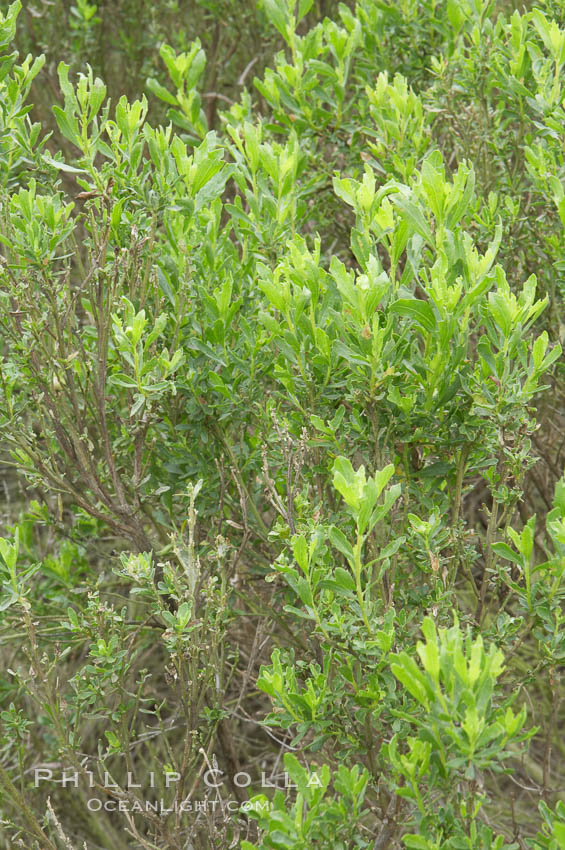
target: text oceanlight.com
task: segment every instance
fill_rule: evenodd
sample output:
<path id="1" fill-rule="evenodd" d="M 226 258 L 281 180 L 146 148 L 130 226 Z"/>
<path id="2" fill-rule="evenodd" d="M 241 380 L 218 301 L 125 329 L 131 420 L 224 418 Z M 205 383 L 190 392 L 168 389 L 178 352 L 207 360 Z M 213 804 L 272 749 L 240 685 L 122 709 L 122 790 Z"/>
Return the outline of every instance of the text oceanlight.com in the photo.
<path id="1" fill-rule="evenodd" d="M 162 799 L 157 801 L 139 800 L 130 801 L 109 799 L 104 801 L 96 796 L 87 800 L 87 808 L 92 812 L 97 812 L 103 810 L 109 812 L 125 812 L 132 813 L 151 812 L 162 815 L 173 813 L 192 813 L 229 811 L 227 812 L 268 811 L 273 807 L 272 802 L 266 799 L 252 800 L 241 802 L 234 799 L 222 800 L 187 800 L 170 804 Z"/>
<path id="2" fill-rule="evenodd" d="M 217 768 L 211 768 L 204 772 L 201 779 L 205 795 L 198 799 L 166 800 L 162 797 L 155 799 L 142 799 L 136 796 L 137 792 L 150 789 L 157 789 L 155 796 L 159 797 L 159 789 L 169 790 L 172 795 L 182 778 L 180 772 L 166 771 L 161 773 L 151 772 L 141 778 L 128 771 L 126 780 L 119 785 L 108 771 L 98 777 L 84 766 L 82 771 L 65 769 L 55 772 L 51 767 L 35 767 L 34 772 L 34 784 L 36 788 L 46 784 L 53 784 L 70 791 L 79 787 L 91 789 L 107 794 L 107 799 L 102 799 L 98 796 L 90 796 L 86 801 L 87 809 L 92 812 L 155 813 L 163 816 L 172 813 L 230 813 L 271 810 L 273 803 L 264 796 L 244 801 L 231 798 L 219 798 L 220 790 L 227 784 L 241 788 L 292 788 L 296 787 L 286 772 L 277 776 L 276 781 L 262 772 L 259 781 L 243 770 L 230 777 Z M 308 784 L 317 787 L 322 784 L 318 774 L 314 772 L 309 775 Z M 210 794 L 216 794 L 215 799 L 209 799 Z"/>

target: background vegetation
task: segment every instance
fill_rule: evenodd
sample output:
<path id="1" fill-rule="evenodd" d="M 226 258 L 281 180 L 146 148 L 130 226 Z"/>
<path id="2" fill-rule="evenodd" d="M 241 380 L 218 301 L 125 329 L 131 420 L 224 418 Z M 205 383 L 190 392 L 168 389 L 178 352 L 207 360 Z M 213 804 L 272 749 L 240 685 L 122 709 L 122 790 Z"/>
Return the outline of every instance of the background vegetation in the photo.
<path id="1" fill-rule="evenodd" d="M 89 3 L 0 3 L 0 435 L 4 499 L 0 560 L 0 847 L 5 848 L 203 848 L 420 848 L 424 850 L 565 848 L 564 624 L 565 522 L 564 226 L 565 222 L 565 10 L 558 0 L 522 7 L 480 0 L 359 0 L 349 3 L 298 0 Z M 163 799 L 169 811 L 145 809 Z"/>

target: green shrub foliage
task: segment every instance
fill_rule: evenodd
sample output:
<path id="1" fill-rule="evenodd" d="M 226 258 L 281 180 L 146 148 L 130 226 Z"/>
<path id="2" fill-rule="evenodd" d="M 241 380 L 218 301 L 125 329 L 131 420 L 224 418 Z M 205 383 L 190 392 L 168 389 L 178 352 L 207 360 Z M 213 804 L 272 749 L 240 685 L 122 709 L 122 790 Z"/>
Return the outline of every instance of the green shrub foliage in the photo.
<path id="1" fill-rule="evenodd" d="M 37 3 L 0 4 L 0 435 L 5 496 L 0 544 L 0 847 L 44 850 L 106 848 L 289 850 L 417 847 L 421 850 L 554 850 L 565 847 L 564 693 L 565 627 L 564 322 L 565 218 L 565 34 L 562 4 L 548 1 L 523 9 L 484 0 L 363 0 L 346 4 L 293 0 L 234 2 L 154 3 Z"/>

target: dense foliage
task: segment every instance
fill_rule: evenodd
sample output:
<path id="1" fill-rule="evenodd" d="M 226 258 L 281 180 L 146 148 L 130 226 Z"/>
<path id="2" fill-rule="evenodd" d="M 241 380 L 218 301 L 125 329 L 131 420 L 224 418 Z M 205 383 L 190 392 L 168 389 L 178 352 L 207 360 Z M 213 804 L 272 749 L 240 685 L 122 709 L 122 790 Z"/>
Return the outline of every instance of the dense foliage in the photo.
<path id="1" fill-rule="evenodd" d="M 407 847 L 422 850 L 557 850 L 565 847 L 565 704 L 562 678 L 565 655 L 565 376 L 560 344 L 565 336 L 565 12 L 557 0 L 518 10 L 487 0 L 361 0 L 347 4 L 292 0 L 192 2 L 30 3 L 16 1 L 0 12 L 0 441 L 5 495 L 0 543 L 0 847 L 291 850 Z"/>

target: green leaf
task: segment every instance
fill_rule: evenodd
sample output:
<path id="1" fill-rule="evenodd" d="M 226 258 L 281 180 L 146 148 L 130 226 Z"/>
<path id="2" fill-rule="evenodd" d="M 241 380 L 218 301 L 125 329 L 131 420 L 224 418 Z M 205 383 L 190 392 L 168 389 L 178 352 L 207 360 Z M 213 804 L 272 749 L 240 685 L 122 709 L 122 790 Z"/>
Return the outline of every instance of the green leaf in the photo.
<path id="1" fill-rule="evenodd" d="M 409 693 L 427 710 L 429 710 L 429 697 L 428 688 L 424 677 L 415 661 L 405 652 L 391 656 L 395 659 L 391 665 L 391 670 L 394 675 L 404 686 Z"/>
<path id="2" fill-rule="evenodd" d="M 308 549 L 305 537 L 301 535 L 293 540 L 293 550 L 294 558 L 304 574 L 307 576 L 309 572 L 308 555 Z"/>
<path id="3" fill-rule="evenodd" d="M 421 210 L 415 203 L 405 196 L 400 194 L 395 194 L 390 196 L 391 200 L 399 209 L 403 217 L 412 228 L 414 232 L 421 236 L 431 248 L 434 246 L 434 242 L 431 230 Z"/>
<path id="4" fill-rule="evenodd" d="M 10 572 L 14 572 L 17 563 L 19 548 L 19 529 L 16 528 L 15 536 L 13 543 L 6 538 L 0 538 L 0 553 Z"/>
<path id="5" fill-rule="evenodd" d="M 80 627 L 78 618 L 76 612 L 70 605 L 67 609 L 67 614 L 70 623 L 73 629 L 78 630 Z"/>
<path id="6" fill-rule="evenodd" d="M 338 566 L 334 571 L 334 577 L 337 584 L 342 588 L 348 591 L 355 591 L 356 586 L 353 578 L 349 572 Z"/>
<path id="7" fill-rule="evenodd" d="M 286 41 L 287 37 L 287 31 L 288 27 L 287 22 L 287 16 L 285 15 L 286 3 L 282 3 L 281 0 L 264 0 L 264 8 L 268 18 Z"/>
<path id="8" fill-rule="evenodd" d="M 433 332 L 437 326 L 436 317 L 432 307 L 429 303 L 418 299 L 400 299 L 390 305 L 390 311 L 395 314 L 414 319 L 423 329 L 429 333 Z"/>
<path id="9" fill-rule="evenodd" d="M 43 154 L 42 159 L 49 165 L 59 170 L 61 170 L 67 173 L 87 173 L 84 169 L 71 166 L 64 162 L 59 160 L 56 160 L 45 154 Z"/>
<path id="10" fill-rule="evenodd" d="M 297 22 L 300 22 L 311 9 L 313 4 L 313 0 L 299 0 L 298 12 L 297 17 Z"/>
<path id="11" fill-rule="evenodd" d="M 379 552 L 378 560 L 383 560 L 389 558 L 395 554 L 406 541 L 406 536 L 399 536 L 392 541 Z"/>
<path id="12" fill-rule="evenodd" d="M 411 850 L 435 850 L 436 844 L 433 844 L 425 838 L 416 834 L 408 834 L 403 836 L 402 840 L 407 848 L 411 848 Z"/>
<path id="13" fill-rule="evenodd" d="M 365 468 L 362 464 L 357 471 L 354 471 L 351 463 L 347 457 L 340 456 L 335 459 L 333 469 L 334 474 L 333 479 L 333 484 L 335 488 L 342 496 L 347 505 L 356 512 L 359 510 L 365 490 L 366 482 Z"/>
<path id="14" fill-rule="evenodd" d="M 353 548 L 341 530 L 337 529 L 336 527 L 332 526 L 329 531 L 329 537 L 330 541 L 347 559 L 350 563 L 354 563 L 354 553 Z"/>
<path id="15" fill-rule="evenodd" d="M 154 95 L 161 100 L 171 105 L 176 106 L 178 105 L 178 99 L 161 84 L 156 80 L 152 78 L 147 78 L 146 82 L 146 86 L 150 93 Z"/>
<path id="16" fill-rule="evenodd" d="M 421 173 L 422 184 L 425 190 L 426 196 L 437 223 L 441 225 L 443 222 L 443 217 L 445 198 L 445 179 L 443 174 L 431 164 L 430 158 L 426 158 L 422 164 Z"/>
<path id="17" fill-rule="evenodd" d="M 416 649 L 426 671 L 436 683 L 439 683 L 439 676 L 440 668 L 439 653 L 437 643 L 437 636 L 434 622 L 430 617 L 426 617 L 422 625 L 422 631 L 426 639 L 425 645 L 418 641 Z"/>
<path id="18" fill-rule="evenodd" d="M 523 566 L 523 558 L 508 545 L 504 542 L 497 542 L 492 545 L 493 551 L 498 555 L 512 562 L 521 567 Z"/>
<path id="19" fill-rule="evenodd" d="M 80 140 L 78 136 L 78 129 L 76 119 L 68 117 L 65 111 L 55 104 L 52 109 L 57 121 L 57 123 L 62 134 L 70 141 L 79 147 Z"/>

